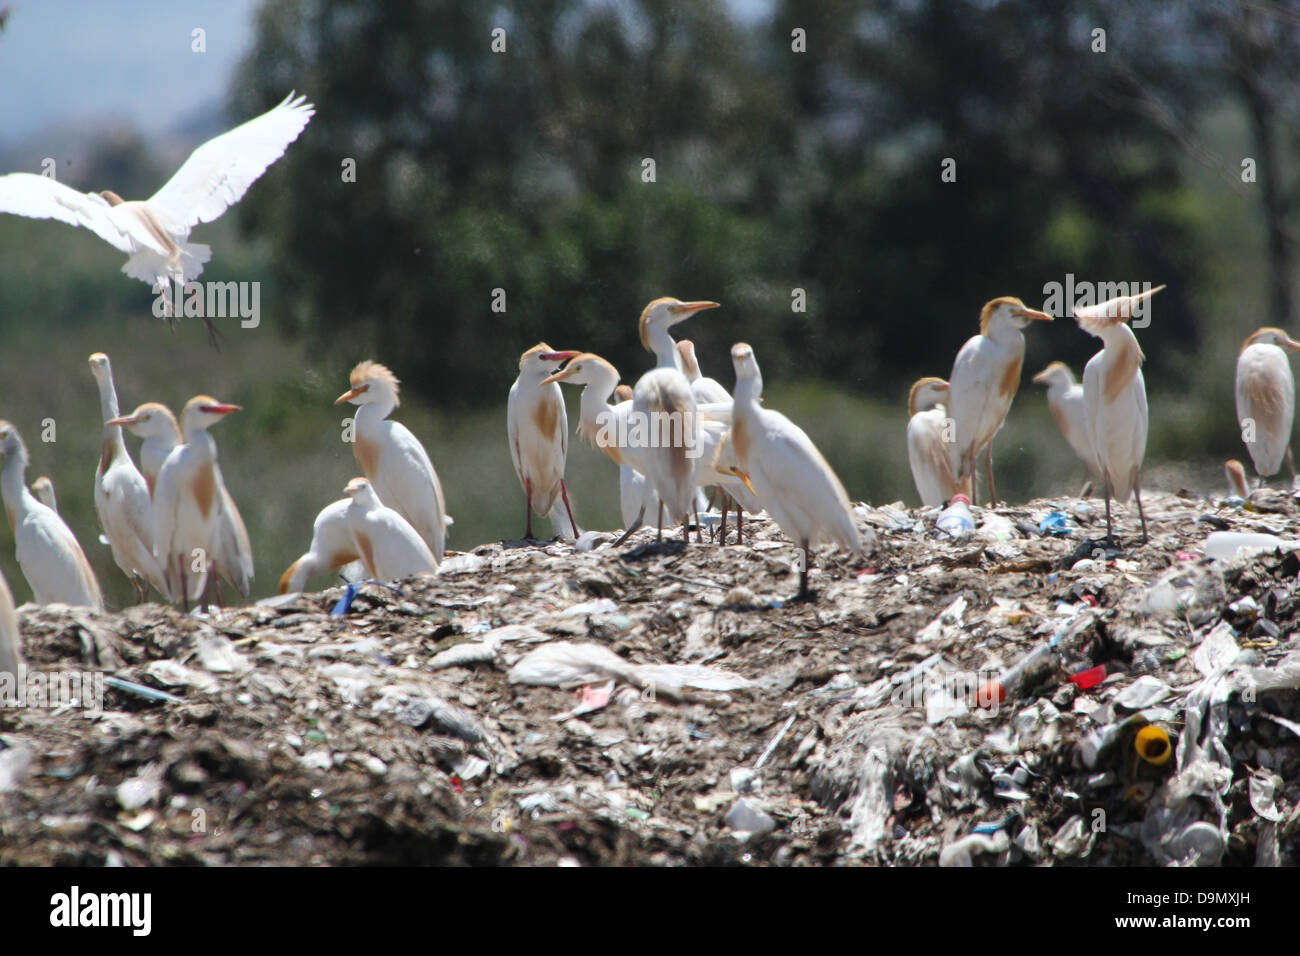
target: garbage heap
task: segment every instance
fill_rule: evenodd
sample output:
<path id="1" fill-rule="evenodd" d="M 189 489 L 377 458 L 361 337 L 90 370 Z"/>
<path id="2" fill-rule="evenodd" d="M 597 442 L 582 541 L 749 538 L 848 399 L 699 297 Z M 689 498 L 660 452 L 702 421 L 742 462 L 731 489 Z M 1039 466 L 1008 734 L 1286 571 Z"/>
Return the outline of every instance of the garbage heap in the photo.
<path id="1" fill-rule="evenodd" d="M 794 602 L 799 554 L 767 519 L 746 520 L 744 546 L 719 544 L 713 516 L 700 544 L 588 533 L 580 542 L 494 544 L 449 557 L 436 575 L 286 596 L 201 617 L 150 604 L 113 613 L 55 607 L 19 609 L 28 671 L 24 699 L 0 708 L 0 864 L 499 864 L 1294 865 L 1300 855 L 1300 649 L 1296 502 L 1282 492 L 1246 501 L 1148 495 L 1149 542 L 1140 544 L 1135 509 L 1116 509 L 1117 543 L 1107 541 L 1100 501 L 1050 498 L 996 511 L 973 508 L 974 529 L 937 537 L 934 509 L 856 506 L 859 524 L 876 532 L 876 549 L 864 558 L 821 550 L 812 579 L 816 601 Z M 55 700 L 58 675 L 99 675 L 102 692 Z"/>

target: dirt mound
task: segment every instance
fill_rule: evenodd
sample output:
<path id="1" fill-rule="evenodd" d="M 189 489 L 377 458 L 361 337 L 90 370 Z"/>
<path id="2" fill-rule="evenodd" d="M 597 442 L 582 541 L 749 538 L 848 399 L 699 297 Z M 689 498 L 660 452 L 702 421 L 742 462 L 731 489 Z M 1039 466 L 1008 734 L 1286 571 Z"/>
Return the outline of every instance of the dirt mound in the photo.
<path id="1" fill-rule="evenodd" d="M 609 536 L 582 552 L 569 543 L 493 545 L 450 557 L 439 573 L 388 586 L 362 584 L 344 614 L 345 588 L 279 599 L 202 618 L 151 604 L 111 614 L 55 607 L 25 610 L 21 624 L 31 673 L 93 672 L 104 676 L 101 714 L 90 697 L 0 709 L 0 863 L 39 864 L 833 864 L 1039 864 L 1296 863 L 1300 810 L 1300 603 L 1297 556 L 1283 551 L 1219 562 L 1201 556 L 1212 530 L 1299 534 L 1290 497 L 1259 501 L 1258 510 L 1169 496 L 1147 502 L 1152 542 L 1137 546 L 1136 511 L 1122 515 L 1123 550 L 1105 545 L 1101 502 L 1060 499 L 976 514 L 980 527 L 963 541 L 937 541 L 931 511 L 857 507 L 880 541 L 868 558 L 819 553 L 815 603 L 795 603 L 797 554 L 769 521 L 748 521 L 746 546 L 664 542 L 643 531 L 616 551 Z"/>

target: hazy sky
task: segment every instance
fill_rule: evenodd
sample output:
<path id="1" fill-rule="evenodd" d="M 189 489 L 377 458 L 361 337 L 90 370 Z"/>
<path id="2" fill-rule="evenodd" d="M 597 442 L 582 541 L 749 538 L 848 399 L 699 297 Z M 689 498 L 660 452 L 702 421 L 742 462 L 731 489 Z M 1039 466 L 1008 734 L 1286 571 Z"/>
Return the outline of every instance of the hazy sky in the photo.
<path id="1" fill-rule="evenodd" d="M 174 128 L 199 110 L 223 103 L 230 74 L 253 39 L 253 19 L 261 0 L 0 0 L 0 8 L 11 7 L 6 29 L 0 36 L 0 147 L 21 142 L 48 127 L 74 124 L 84 119 L 117 120 L 136 126 L 148 139 Z M 729 7 L 744 21 L 767 14 L 771 0 L 729 0 Z M 191 51 L 194 28 L 205 29 L 206 53 Z"/>
<path id="2" fill-rule="evenodd" d="M 223 102 L 232 70 L 252 40 L 253 15 L 260 0 L 0 0 L 0 7 L 11 6 L 6 30 L 0 34 L 0 145 L 23 140 L 47 126 L 92 117 L 121 119 L 153 136 L 178 124 L 199 108 Z M 191 31 L 198 26 L 206 31 L 206 53 L 191 52 Z"/>

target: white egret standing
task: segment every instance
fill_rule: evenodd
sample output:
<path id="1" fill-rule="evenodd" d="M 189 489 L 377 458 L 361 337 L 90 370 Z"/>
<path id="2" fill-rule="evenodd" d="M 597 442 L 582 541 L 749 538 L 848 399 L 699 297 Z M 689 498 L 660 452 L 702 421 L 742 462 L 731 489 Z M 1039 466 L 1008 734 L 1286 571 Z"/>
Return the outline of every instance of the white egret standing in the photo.
<path id="1" fill-rule="evenodd" d="M 1033 377 L 1032 382 L 1047 387 L 1047 400 L 1052 416 L 1068 443 L 1090 472 L 1096 475 L 1097 459 L 1095 451 L 1092 447 L 1087 425 L 1083 386 L 1077 382 L 1068 366 L 1055 360 Z"/>
<path id="2" fill-rule="evenodd" d="M 952 471 L 960 482 L 970 476 L 972 493 L 975 488 L 976 460 L 984 452 L 990 503 L 996 504 L 992 466 L 992 441 L 1004 422 L 1019 385 L 1025 346 L 1022 330 L 1031 320 L 1052 321 L 1052 315 L 1025 307 L 1020 298 L 1000 297 L 987 302 L 980 312 L 980 333 L 967 341 L 957 355 L 949 381 L 948 411 L 954 422 L 955 440 L 948 448 Z"/>
<path id="3" fill-rule="evenodd" d="M 949 443 L 944 438 L 953 438 L 953 426 L 946 408 L 948 397 L 948 383 L 938 377 L 923 377 L 913 384 L 909 393 L 909 419 L 907 430 L 909 461 L 915 484 L 924 507 L 944 504 L 963 489 L 953 474 L 949 454 Z"/>
<path id="4" fill-rule="evenodd" d="M 162 565 L 169 599 L 180 602 L 187 609 L 190 601 L 198 601 L 202 598 L 214 558 L 221 507 L 216 466 L 216 444 L 207 430 L 229 414 L 242 410 L 240 406 L 218 402 L 209 396 L 196 396 L 187 403 L 181 417 L 183 443 L 172 450 L 161 468 L 154 491 L 155 555 Z"/>
<path id="5" fill-rule="evenodd" d="M 738 465 L 737 476 L 746 476 L 764 507 L 790 539 L 803 550 L 798 598 L 810 598 L 807 583 L 810 548 L 824 538 L 857 554 L 863 553 L 863 543 L 854 519 L 848 496 L 839 478 L 804 431 L 779 412 L 760 407 L 763 380 L 751 346 L 738 342 L 731 350 L 736 377 L 731 445 Z"/>
<path id="6" fill-rule="evenodd" d="M 1092 306 L 1074 309 L 1074 315 L 1081 329 L 1103 340 L 1103 349 L 1091 358 L 1085 368 L 1083 383 L 1088 433 L 1105 487 L 1108 538 L 1113 539 L 1111 497 L 1124 504 L 1132 494 L 1137 502 L 1144 544 L 1148 538 L 1140 494 L 1140 476 L 1148 430 L 1148 406 L 1141 366 L 1144 357 L 1134 334 L 1126 323 L 1139 303 L 1163 289 L 1162 285 L 1137 295 L 1118 297 Z"/>
<path id="7" fill-rule="evenodd" d="M 346 514 L 357 550 L 371 577 L 382 582 L 398 580 L 417 573 L 434 573 L 438 562 L 418 532 L 394 509 L 384 506 L 376 495 L 370 482 L 363 478 L 353 478 L 344 489 L 351 499 Z"/>
<path id="8" fill-rule="evenodd" d="M 29 462 L 28 451 L 16 428 L 7 421 L 0 421 L 0 454 L 6 459 L 0 475 L 0 487 L 9 523 L 14 535 L 16 558 L 33 592 L 35 602 L 40 605 L 59 603 L 103 609 L 103 601 L 99 585 L 92 569 L 74 535 L 58 514 L 36 499 L 26 486 L 25 475 Z"/>
<path id="9" fill-rule="evenodd" d="M 548 517 L 560 498 L 563 502 L 575 539 L 581 535 L 573 515 L 564 479 L 567 450 L 567 413 L 559 384 L 548 379 L 564 361 L 578 355 L 573 351 L 554 351 L 544 342 L 525 351 L 520 358 L 518 377 L 510 389 L 507 410 L 508 435 L 512 460 L 526 497 L 526 539 L 532 540 L 531 520 L 534 511 Z"/>
<path id="10" fill-rule="evenodd" d="M 1300 351 L 1300 344 L 1281 329 L 1264 327 L 1253 333 L 1244 342 L 1236 364 L 1235 398 L 1237 415 L 1243 436 L 1262 486 L 1265 479 L 1277 473 L 1284 456 L 1293 479 L 1296 473 L 1289 445 L 1294 420 L 1295 386 L 1286 351 Z"/>
<path id="11" fill-rule="evenodd" d="M 94 499 L 96 511 L 116 563 L 132 583 L 138 602 L 147 598 L 149 584 L 163 594 L 166 587 L 160 566 L 153 554 L 153 522 L 151 497 L 147 484 L 128 453 L 120 425 L 104 424 L 101 445 L 101 453 L 94 481 Z M 97 351 L 87 360 L 98 387 L 101 409 L 100 420 L 107 423 L 119 418 L 118 402 L 109 357 Z"/>
<path id="12" fill-rule="evenodd" d="M 380 500 L 403 516 L 422 537 L 438 561 L 443 557 L 447 519 L 442 488 L 426 449 L 402 423 L 388 420 L 387 416 L 399 405 L 399 381 L 391 371 L 377 362 L 366 360 L 355 366 L 350 375 L 351 388 L 336 399 L 334 405 L 349 402 L 360 407 L 355 415 L 353 450 L 357 460 Z"/>

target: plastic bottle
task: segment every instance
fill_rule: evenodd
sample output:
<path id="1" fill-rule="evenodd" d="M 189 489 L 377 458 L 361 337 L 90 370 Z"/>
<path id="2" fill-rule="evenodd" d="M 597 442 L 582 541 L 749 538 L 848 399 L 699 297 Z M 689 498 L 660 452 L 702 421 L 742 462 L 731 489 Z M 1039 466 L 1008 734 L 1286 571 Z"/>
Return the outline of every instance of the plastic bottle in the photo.
<path id="1" fill-rule="evenodd" d="M 936 531 L 940 537 L 955 539 L 966 538 L 974 529 L 974 520 L 969 507 L 969 499 L 964 495 L 958 494 L 953 497 L 950 503 L 939 516 L 936 521 Z"/>
<path id="2" fill-rule="evenodd" d="M 1230 532 L 1213 532 L 1206 538 L 1204 549 L 1207 557 L 1222 560 L 1231 560 L 1237 557 L 1292 547 L 1293 543 L 1269 534 Z"/>

